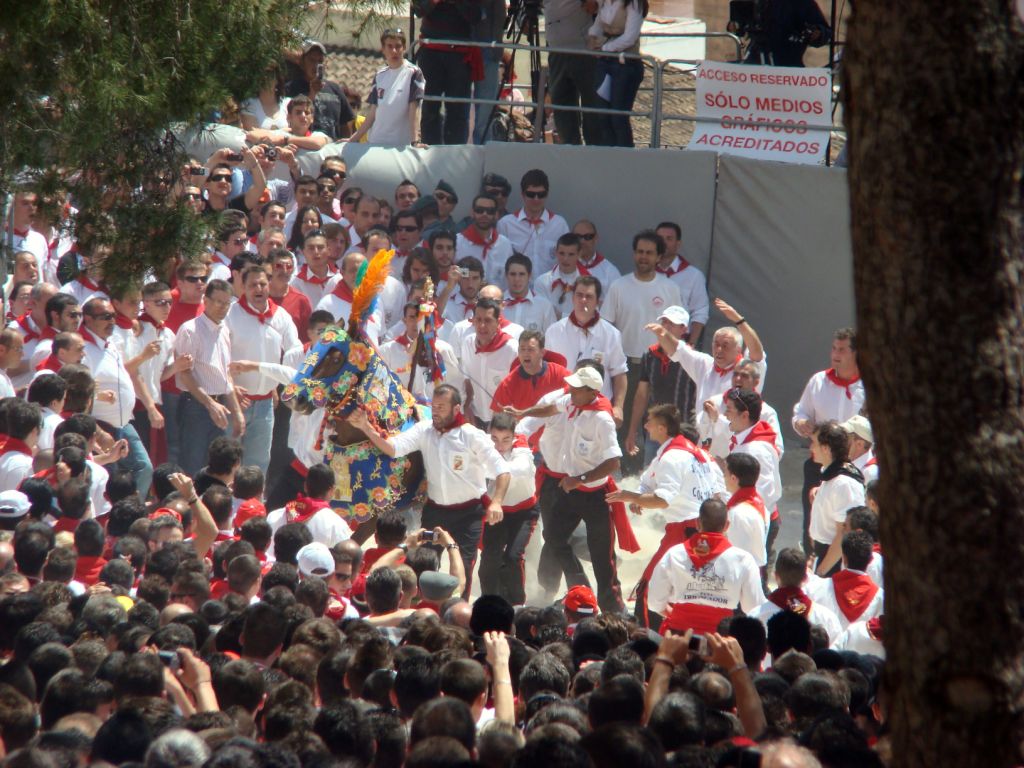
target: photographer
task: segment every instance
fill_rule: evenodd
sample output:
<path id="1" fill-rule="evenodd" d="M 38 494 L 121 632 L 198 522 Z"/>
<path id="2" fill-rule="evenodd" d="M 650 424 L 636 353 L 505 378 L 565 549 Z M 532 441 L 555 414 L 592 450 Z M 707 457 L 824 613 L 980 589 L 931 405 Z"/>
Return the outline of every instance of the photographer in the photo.
<path id="1" fill-rule="evenodd" d="M 558 106 L 599 108 L 607 105 L 596 94 L 596 57 L 550 52 L 548 56 L 549 80 L 548 87 L 552 104 Z M 544 0 L 545 35 L 548 47 L 586 49 L 588 45 L 588 32 L 598 8 L 597 0 Z M 579 114 L 573 110 L 554 110 L 555 125 L 561 144 L 575 144 L 606 145 L 605 128 L 607 120 L 604 115 L 591 113 Z M 528 5 L 524 12 L 528 13 L 537 0 L 519 0 Z"/>
<path id="2" fill-rule="evenodd" d="M 324 133 L 332 140 L 350 137 L 354 129 L 355 115 L 350 106 L 342 86 L 336 82 L 325 79 L 324 64 L 326 57 L 326 49 L 321 42 L 311 41 L 306 44 L 300 60 L 301 75 L 289 81 L 286 85 L 286 95 L 290 98 L 305 94 L 313 103 L 311 131 Z"/>
<path id="3" fill-rule="evenodd" d="M 749 46 L 743 63 L 793 67 L 802 67 L 804 54 L 808 46 L 819 47 L 826 45 L 831 39 L 832 31 L 815 0 L 734 0 L 730 5 L 730 21 L 726 30 L 750 38 Z"/>

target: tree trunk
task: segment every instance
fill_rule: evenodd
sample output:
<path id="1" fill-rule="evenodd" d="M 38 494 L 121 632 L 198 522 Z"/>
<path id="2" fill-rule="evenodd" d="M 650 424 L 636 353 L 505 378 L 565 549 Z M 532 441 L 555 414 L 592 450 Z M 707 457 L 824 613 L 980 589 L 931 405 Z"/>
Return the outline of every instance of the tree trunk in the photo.
<path id="1" fill-rule="evenodd" d="M 1020 763 L 1024 700 L 1024 426 L 1022 422 L 1022 361 L 1024 346 L 1021 171 L 1024 158 L 1024 46 L 1013 0 L 856 0 L 845 58 L 846 117 L 850 143 L 849 175 L 860 359 L 881 468 L 882 537 L 886 553 L 886 677 L 895 766 L 1011 766 Z"/>

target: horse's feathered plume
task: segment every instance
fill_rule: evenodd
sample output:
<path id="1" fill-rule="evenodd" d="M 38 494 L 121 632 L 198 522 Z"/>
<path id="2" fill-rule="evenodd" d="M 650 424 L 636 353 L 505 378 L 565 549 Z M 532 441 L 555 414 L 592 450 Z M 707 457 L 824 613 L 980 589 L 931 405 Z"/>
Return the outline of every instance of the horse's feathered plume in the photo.
<path id="1" fill-rule="evenodd" d="M 368 321 L 376 306 L 377 297 L 383 289 L 386 279 L 390 273 L 390 261 L 394 255 L 394 251 L 381 249 L 363 265 L 357 278 L 358 282 L 354 291 L 349 323 L 349 335 L 354 337 L 364 335 L 359 333 Z"/>

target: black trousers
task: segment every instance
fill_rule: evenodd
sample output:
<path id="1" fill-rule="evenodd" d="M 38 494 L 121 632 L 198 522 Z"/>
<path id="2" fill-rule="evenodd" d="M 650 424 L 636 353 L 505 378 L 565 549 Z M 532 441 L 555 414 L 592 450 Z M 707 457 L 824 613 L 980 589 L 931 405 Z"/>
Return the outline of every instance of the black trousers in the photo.
<path id="1" fill-rule="evenodd" d="M 816 541 L 812 541 L 814 560 L 815 558 L 815 571 L 821 561 L 825 556 L 830 548 L 830 544 Z M 824 576 L 829 577 L 838 572 L 843 567 L 841 558 Z"/>
<path id="2" fill-rule="evenodd" d="M 624 606 L 615 564 L 614 540 L 608 503 L 604 499 L 604 491 L 585 492 L 577 490 L 566 493 L 558 489 L 553 511 L 544 530 L 545 544 L 551 548 L 552 554 L 564 573 L 569 587 L 581 584 L 590 585 L 581 562 L 573 552 L 570 542 L 571 535 L 581 521 L 586 523 L 587 542 L 596 579 L 598 603 L 602 611 L 622 613 Z"/>
<path id="3" fill-rule="evenodd" d="M 417 62 L 426 80 L 425 92 L 426 96 L 446 96 L 462 98 L 470 98 L 472 85 L 470 69 L 462 53 L 440 50 L 421 48 L 418 54 Z M 442 101 L 426 101 L 422 103 L 420 139 L 428 145 L 449 144 L 467 144 L 469 137 L 469 103 L 443 102 L 445 116 L 441 115 Z"/>
<path id="4" fill-rule="evenodd" d="M 483 505 L 479 502 L 463 509 L 455 510 L 439 506 L 428 499 L 423 508 L 421 522 L 423 528 L 430 530 L 439 526 L 450 534 L 459 548 L 459 553 L 463 562 L 466 576 L 466 585 L 462 597 L 469 596 L 477 553 L 481 541 L 485 512 Z"/>
<path id="5" fill-rule="evenodd" d="M 805 553 L 811 554 L 814 550 L 809 531 L 811 509 L 810 490 L 821 485 L 821 465 L 808 458 L 804 465 L 804 483 L 802 491 L 803 526 L 802 535 L 802 542 Z"/>
<path id="6" fill-rule="evenodd" d="M 525 552 L 536 526 L 539 513 L 536 506 L 528 509 L 507 513 L 497 525 L 485 525 L 483 532 L 483 548 L 481 553 L 479 574 L 481 594 L 498 594 L 514 605 L 525 604 Z"/>
<path id="7" fill-rule="evenodd" d="M 559 590 L 564 572 L 561 563 L 555 555 L 555 550 L 548 542 L 548 531 L 554 524 L 555 507 L 559 500 L 564 494 L 558 486 L 559 480 L 546 475 L 543 481 L 538 498 L 541 519 L 543 523 L 543 542 L 538 565 L 538 581 L 541 587 L 548 593 L 553 593 Z"/>
<path id="8" fill-rule="evenodd" d="M 305 478 L 290 464 L 282 469 L 267 498 L 266 504 L 267 510 L 274 510 L 280 508 L 290 501 L 294 500 L 298 494 L 304 493 L 305 485 Z"/>

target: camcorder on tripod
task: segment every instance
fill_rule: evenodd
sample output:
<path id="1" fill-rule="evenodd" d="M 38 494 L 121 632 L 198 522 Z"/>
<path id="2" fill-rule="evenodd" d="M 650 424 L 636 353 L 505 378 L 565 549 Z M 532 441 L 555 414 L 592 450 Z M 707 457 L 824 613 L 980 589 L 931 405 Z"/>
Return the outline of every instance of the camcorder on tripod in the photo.
<path id="1" fill-rule="evenodd" d="M 525 43 L 532 47 L 529 52 L 530 66 L 531 101 L 535 101 L 539 91 L 541 68 L 539 21 L 542 10 L 542 0 L 510 0 L 504 38 L 514 45 L 520 44 L 525 36 Z M 498 100 L 501 94 L 510 87 L 514 70 L 514 66 L 507 66 L 496 91 L 491 98 Z M 498 112 L 498 107 L 492 109 L 484 133 L 485 137 L 490 136 L 492 127 Z M 513 63 L 516 51 L 512 50 Z"/>

